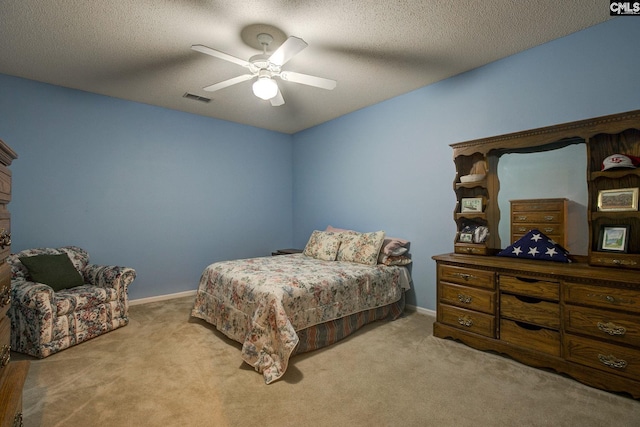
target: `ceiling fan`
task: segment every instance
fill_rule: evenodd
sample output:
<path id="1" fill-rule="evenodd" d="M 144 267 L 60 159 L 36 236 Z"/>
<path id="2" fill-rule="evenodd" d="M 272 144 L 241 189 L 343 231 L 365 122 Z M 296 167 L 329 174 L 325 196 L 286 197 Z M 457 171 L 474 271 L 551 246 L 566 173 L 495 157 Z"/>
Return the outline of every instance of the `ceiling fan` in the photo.
<path id="1" fill-rule="evenodd" d="M 285 103 L 274 76 L 286 81 L 288 81 L 329 90 L 336 88 L 336 81 L 328 79 L 290 71 L 284 71 L 280 68 L 308 45 L 305 41 L 300 38 L 292 36 L 288 37 L 274 53 L 267 55 L 267 49 L 273 40 L 272 35 L 265 33 L 259 33 L 257 38 L 264 52 L 253 56 L 247 61 L 203 45 L 192 45 L 191 49 L 240 65 L 248 69 L 250 73 L 241 75 L 203 88 L 204 91 L 213 92 L 258 77 L 253 84 L 253 91 L 256 96 L 265 100 L 270 100 L 272 106 L 279 106 Z"/>

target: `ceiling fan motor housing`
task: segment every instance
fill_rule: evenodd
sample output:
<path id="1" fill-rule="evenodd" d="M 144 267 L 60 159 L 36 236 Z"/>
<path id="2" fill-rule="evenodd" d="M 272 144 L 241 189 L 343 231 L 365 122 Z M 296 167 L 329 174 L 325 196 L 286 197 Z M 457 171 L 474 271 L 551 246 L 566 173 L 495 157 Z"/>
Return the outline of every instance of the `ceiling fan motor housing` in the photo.
<path id="1" fill-rule="evenodd" d="M 279 72 L 280 68 L 269 62 L 269 54 L 259 54 L 252 56 L 249 60 L 252 66 L 251 71 L 255 73 L 261 70 L 269 70 L 275 72 Z"/>
<path id="2" fill-rule="evenodd" d="M 265 100 L 270 100 L 272 106 L 279 106 L 284 104 L 284 100 L 276 82 L 274 78 L 278 77 L 283 80 L 324 89 L 331 90 L 335 88 L 336 82 L 332 80 L 291 71 L 282 71 L 282 66 L 309 45 L 303 39 L 290 35 L 273 53 L 267 54 L 267 49 L 274 40 L 272 35 L 261 30 L 257 35 L 252 35 L 251 40 L 257 40 L 264 52 L 253 56 L 247 61 L 212 48 L 202 45 L 192 45 L 192 49 L 223 60 L 237 64 L 250 70 L 250 74 L 245 74 L 202 88 L 209 93 L 258 77 L 253 84 L 253 91 L 256 96 Z M 251 46 L 256 47 L 254 42 Z"/>

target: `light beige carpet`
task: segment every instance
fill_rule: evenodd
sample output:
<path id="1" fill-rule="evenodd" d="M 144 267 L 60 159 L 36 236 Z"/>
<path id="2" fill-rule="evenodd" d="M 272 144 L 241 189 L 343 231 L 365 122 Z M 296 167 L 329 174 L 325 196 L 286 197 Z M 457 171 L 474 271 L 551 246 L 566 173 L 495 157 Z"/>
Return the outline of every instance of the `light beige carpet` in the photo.
<path id="1" fill-rule="evenodd" d="M 286 375 L 276 383 L 265 385 L 262 376 L 240 360 L 240 345 L 228 339 L 204 322 L 189 318 L 192 297 L 130 307 L 130 325 L 41 360 L 17 356 L 32 361 L 24 392 L 24 426 L 37 426 L 316 426 L 640 426 L 640 401 L 594 389 L 562 376 L 528 367 L 498 355 L 477 351 L 456 342 L 434 338 L 431 332 L 433 318 L 414 313 L 393 322 L 375 322 L 335 346 L 293 357 Z"/>

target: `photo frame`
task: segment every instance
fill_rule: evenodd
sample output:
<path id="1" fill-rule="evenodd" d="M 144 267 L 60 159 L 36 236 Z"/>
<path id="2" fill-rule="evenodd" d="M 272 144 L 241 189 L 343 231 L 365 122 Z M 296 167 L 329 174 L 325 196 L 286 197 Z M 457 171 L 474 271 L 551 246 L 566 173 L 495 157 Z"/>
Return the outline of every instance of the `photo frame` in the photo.
<path id="1" fill-rule="evenodd" d="M 475 198 L 461 198 L 461 213 L 479 213 L 483 212 L 483 197 L 477 197 Z"/>
<path id="2" fill-rule="evenodd" d="M 473 241 L 473 233 L 460 233 L 459 236 L 459 242 L 466 243 L 472 243 Z"/>
<path id="3" fill-rule="evenodd" d="M 602 225 L 600 229 L 598 244 L 598 251 L 605 251 L 612 252 L 627 253 L 628 247 L 628 242 L 630 229 L 630 225 Z"/>
<path id="4" fill-rule="evenodd" d="M 638 202 L 639 188 L 622 188 L 624 189 L 600 190 L 598 194 L 597 207 L 599 211 L 638 211 Z"/>

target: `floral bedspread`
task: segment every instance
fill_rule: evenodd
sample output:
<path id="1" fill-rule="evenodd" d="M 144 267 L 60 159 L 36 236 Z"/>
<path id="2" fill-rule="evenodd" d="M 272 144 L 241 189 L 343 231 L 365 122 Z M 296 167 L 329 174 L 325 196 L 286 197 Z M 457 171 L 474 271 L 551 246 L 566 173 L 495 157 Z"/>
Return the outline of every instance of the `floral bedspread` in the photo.
<path id="1" fill-rule="evenodd" d="M 296 331 L 372 308 L 380 307 L 398 301 L 405 290 L 409 289 L 409 275 L 405 267 L 380 265 L 370 266 L 348 262 L 325 261 L 298 254 L 219 262 L 209 265 L 202 274 L 192 314 L 214 325 L 227 336 L 243 344 L 242 359 L 262 373 L 267 384 L 279 379 L 286 371 L 290 355 L 298 343 Z"/>

